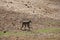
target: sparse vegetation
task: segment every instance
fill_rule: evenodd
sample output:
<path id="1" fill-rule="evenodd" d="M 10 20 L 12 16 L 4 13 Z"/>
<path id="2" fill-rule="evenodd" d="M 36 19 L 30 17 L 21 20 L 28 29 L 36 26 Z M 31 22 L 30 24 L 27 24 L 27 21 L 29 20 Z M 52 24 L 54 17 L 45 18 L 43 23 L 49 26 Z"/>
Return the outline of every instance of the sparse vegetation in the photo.
<path id="1" fill-rule="evenodd" d="M 5 36 L 14 35 L 18 36 L 21 35 L 26 35 L 24 36 L 29 35 L 33 35 L 37 33 L 38 34 L 43 33 L 41 34 L 46 33 L 59 33 L 60 32 L 60 28 L 47 28 L 45 29 L 40 29 L 36 30 L 32 31 L 34 30 L 27 32 L 29 31 L 25 31 L 15 32 L 9 32 L 3 33 L 5 32 L 0 32 L 0 36 L 7 35 Z"/>

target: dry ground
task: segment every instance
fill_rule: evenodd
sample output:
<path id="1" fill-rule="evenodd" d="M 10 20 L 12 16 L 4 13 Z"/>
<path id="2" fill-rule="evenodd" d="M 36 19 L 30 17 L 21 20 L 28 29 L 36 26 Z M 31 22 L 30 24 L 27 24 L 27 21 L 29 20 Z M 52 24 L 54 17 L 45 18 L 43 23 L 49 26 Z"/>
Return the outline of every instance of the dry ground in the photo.
<path id="1" fill-rule="evenodd" d="M 60 40 L 60 0 L 0 0 L 0 40 Z M 32 27 L 31 31 L 22 31 L 20 30 L 21 24 L 23 19 L 28 19 L 32 21 L 31 25 L 30 26 Z M 5 31 L 6 31 L 6 33 L 2 33 Z"/>

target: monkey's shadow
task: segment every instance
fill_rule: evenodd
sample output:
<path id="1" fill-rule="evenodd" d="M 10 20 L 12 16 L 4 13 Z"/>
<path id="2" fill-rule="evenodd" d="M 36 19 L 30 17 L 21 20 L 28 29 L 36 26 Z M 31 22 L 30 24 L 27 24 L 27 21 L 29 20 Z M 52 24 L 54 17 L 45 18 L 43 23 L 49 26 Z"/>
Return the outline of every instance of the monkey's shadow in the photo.
<path id="1" fill-rule="evenodd" d="M 26 28 L 19 29 L 22 31 L 32 31 L 33 27 L 30 27 L 30 29 L 26 27 Z"/>
<path id="2" fill-rule="evenodd" d="M 30 31 L 32 30 L 26 29 L 20 29 L 23 31 Z"/>

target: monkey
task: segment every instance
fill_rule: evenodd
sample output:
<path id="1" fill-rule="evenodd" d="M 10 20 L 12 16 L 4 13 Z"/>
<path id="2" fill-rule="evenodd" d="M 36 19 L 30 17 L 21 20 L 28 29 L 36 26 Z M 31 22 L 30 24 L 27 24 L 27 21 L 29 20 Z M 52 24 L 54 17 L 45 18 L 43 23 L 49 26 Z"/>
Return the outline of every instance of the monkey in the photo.
<path id="1" fill-rule="evenodd" d="M 25 31 L 26 29 L 25 28 L 28 27 L 30 31 L 30 26 L 31 20 L 27 21 L 24 21 L 23 20 L 21 29 L 21 31 L 24 26 Z"/>

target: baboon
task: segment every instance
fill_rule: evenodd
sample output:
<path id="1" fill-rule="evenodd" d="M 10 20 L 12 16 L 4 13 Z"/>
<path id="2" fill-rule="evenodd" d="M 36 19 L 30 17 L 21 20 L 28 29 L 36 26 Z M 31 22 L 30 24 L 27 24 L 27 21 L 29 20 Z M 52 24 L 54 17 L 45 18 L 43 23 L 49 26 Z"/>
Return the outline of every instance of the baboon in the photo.
<path id="1" fill-rule="evenodd" d="M 21 29 L 21 31 L 24 26 L 25 31 L 26 29 L 25 28 L 28 27 L 30 31 L 30 26 L 31 20 L 27 21 L 24 21 L 23 20 Z"/>

